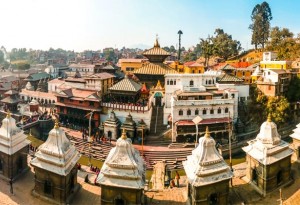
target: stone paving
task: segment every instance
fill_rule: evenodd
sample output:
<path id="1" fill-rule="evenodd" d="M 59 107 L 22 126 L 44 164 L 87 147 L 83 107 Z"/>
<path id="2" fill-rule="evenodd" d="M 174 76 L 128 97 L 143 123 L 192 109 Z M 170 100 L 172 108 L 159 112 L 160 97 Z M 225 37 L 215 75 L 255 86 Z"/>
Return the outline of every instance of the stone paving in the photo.
<path id="1" fill-rule="evenodd" d="M 31 192 L 34 187 L 34 174 L 32 169 L 18 179 L 13 183 L 13 190 L 14 194 L 12 195 L 10 192 L 10 188 L 9 183 L 5 182 L 6 181 L 0 179 L 0 204 L 3 205 L 50 205 L 51 203 L 42 200 L 31 195 Z M 95 178 L 95 174 L 88 171 L 83 170 L 78 172 L 78 182 L 81 186 L 81 188 L 78 192 L 74 199 L 73 198 L 72 204 L 76 205 L 95 204 L 100 204 L 100 187 L 84 182 L 84 175 L 89 174 L 91 182 Z"/>

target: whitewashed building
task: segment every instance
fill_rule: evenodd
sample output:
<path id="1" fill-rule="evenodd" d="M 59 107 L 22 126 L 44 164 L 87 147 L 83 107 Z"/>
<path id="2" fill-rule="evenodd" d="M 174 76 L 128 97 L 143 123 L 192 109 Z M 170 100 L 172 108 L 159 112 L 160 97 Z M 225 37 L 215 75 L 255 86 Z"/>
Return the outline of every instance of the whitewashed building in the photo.
<path id="1" fill-rule="evenodd" d="M 122 135 L 116 142 L 116 147 L 112 148 L 103 165 L 97 179 L 97 183 L 99 183 L 101 187 L 101 204 L 143 204 L 143 194 L 145 179 L 145 163 L 140 155 L 139 151 L 135 149 L 132 145 L 131 140 L 126 136 L 126 132 L 124 129 Z"/>
<path id="2" fill-rule="evenodd" d="M 74 146 L 66 136 L 64 131 L 59 126 L 57 120 L 54 127 L 50 132 L 46 142 L 39 146 L 34 158 L 30 163 L 34 167 L 35 177 L 35 184 L 33 194 L 49 201 L 53 203 L 65 204 L 69 204 L 75 194 L 79 189 L 79 185 L 77 182 L 77 163 L 80 157 L 79 153 Z"/>
<path id="3" fill-rule="evenodd" d="M 192 205 L 201 204 L 228 204 L 229 184 L 229 180 L 234 176 L 230 168 L 219 153 L 216 148 L 216 144 L 215 140 L 211 137 L 207 126 L 205 135 L 199 139 L 199 143 L 198 147 L 193 150 L 191 155 L 187 156 L 187 161 L 183 162 L 184 169 L 186 173 L 188 182 L 188 196 Z"/>
<path id="4" fill-rule="evenodd" d="M 0 129 L 0 177 L 8 181 L 13 180 L 19 175 L 28 169 L 27 159 L 28 149 L 28 144 L 30 143 L 27 139 L 27 137 L 21 129 L 16 126 L 16 121 L 8 111 L 6 118 L 2 119 L 2 125 Z"/>
<path id="5" fill-rule="evenodd" d="M 265 196 L 269 192 L 279 187 L 284 186 L 292 182 L 291 171 L 291 155 L 293 154 L 293 150 L 289 147 L 289 143 L 283 141 L 278 133 L 276 124 L 272 122 L 270 114 L 269 115 L 267 121 L 263 123 L 260 128 L 260 132 L 255 139 L 248 142 L 249 146 L 243 147 L 243 149 L 246 153 L 246 159 L 247 165 L 246 172 L 246 176 L 253 186 L 261 195 Z"/>

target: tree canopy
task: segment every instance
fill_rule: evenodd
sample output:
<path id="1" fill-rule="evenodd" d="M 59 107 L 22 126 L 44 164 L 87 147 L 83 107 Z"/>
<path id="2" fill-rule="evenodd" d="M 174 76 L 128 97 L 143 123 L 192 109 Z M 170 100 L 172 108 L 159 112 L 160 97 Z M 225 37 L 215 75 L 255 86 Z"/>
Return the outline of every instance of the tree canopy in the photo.
<path id="1" fill-rule="evenodd" d="M 262 2 L 264 3 L 258 4 L 256 5 L 252 11 L 251 17 L 252 23 L 249 27 L 252 31 L 252 35 L 251 44 L 254 45 L 256 50 L 260 45 L 263 49 L 269 37 L 270 29 L 270 22 L 272 19 L 272 14 L 271 9 L 268 3 L 266 2 Z"/>

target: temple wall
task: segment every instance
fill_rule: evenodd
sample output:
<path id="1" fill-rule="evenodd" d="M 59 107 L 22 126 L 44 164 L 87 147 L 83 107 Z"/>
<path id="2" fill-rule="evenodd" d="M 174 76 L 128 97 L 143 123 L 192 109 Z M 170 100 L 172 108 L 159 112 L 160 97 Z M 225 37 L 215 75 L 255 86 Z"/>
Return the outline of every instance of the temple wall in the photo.
<path id="1" fill-rule="evenodd" d="M 28 146 L 25 146 L 17 152 L 12 155 L 8 155 L 4 153 L 0 152 L 0 159 L 2 163 L 2 172 L 0 169 L 0 175 L 7 180 L 14 178 L 20 174 L 25 170 L 28 169 L 27 156 L 28 150 Z"/>
<path id="2" fill-rule="evenodd" d="M 228 204 L 229 183 L 229 179 L 207 185 L 198 187 L 191 187 L 190 194 L 189 194 L 191 205 L 199 205 L 216 204 L 211 201 L 212 196 L 211 198 L 211 196 L 215 194 L 217 202 L 217 204 Z"/>
<path id="3" fill-rule="evenodd" d="M 248 155 L 247 154 L 246 161 L 247 161 L 246 176 L 252 183 L 252 184 L 257 190 L 260 194 L 264 195 L 268 192 L 273 190 L 291 181 L 292 180 L 291 175 L 291 157 L 289 156 L 279 161 L 269 165 L 264 165 L 260 163 L 255 159 Z M 257 180 L 254 180 L 255 177 L 253 171 L 255 168 L 256 170 L 257 176 Z"/>
<path id="4" fill-rule="evenodd" d="M 35 183 L 34 192 L 37 194 L 55 201 L 62 203 L 68 202 L 68 198 L 72 193 L 71 181 L 73 178 L 74 182 L 73 180 L 74 188 L 77 184 L 77 168 L 75 165 L 74 167 L 70 173 L 66 176 L 62 176 L 46 170 L 39 168 L 35 167 Z M 51 189 L 52 189 L 51 193 L 45 193 L 45 182 L 46 180 L 50 182 L 51 184 Z"/>
<path id="5" fill-rule="evenodd" d="M 101 185 L 101 199 L 100 204 L 105 205 L 112 205 L 116 204 L 115 199 L 120 199 L 124 200 L 125 203 L 123 204 L 130 205 L 138 205 L 142 204 L 143 200 L 143 193 L 142 189 L 133 189 L 116 187 Z"/>
<path id="6" fill-rule="evenodd" d="M 150 128 L 151 116 L 152 112 L 152 108 L 150 108 L 150 110 L 143 113 L 142 111 L 138 112 L 134 111 L 132 112 L 129 110 L 122 110 L 114 109 L 114 112 L 116 116 L 122 124 L 126 119 L 127 115 L 128 117 L 129 112 L 135 122 L 136 122 L 137 125 L 138 123 L 142 118 L 146 124 L 148 128 Z M 101 114 L 101 122 L 104 122 L 107 118 L 108 120 L 109 115 L 113 109 L 112 108 L 108 108 L 105 114 Z"/>

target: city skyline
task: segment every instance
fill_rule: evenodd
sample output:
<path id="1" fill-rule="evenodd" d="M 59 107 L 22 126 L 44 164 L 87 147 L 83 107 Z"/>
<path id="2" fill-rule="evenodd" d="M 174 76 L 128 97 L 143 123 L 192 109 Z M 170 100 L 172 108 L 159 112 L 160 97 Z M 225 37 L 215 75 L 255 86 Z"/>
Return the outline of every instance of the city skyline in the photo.
<path id="1" fill-rule="evenodd" d="M 77 51 L 102 49 L 106 47 L 120 48 L 124 46 L 131 48 L 148 48 L 153 46 L 157 34 L 162 47 L 171 45 L 178 46 L 178 31 L 182 29 L 182 46 L 188 48 L 197 44 L 200 38 L 205 38 L 209 35 L 213 35 L 216 28 L 221 28 L 235 40 L 239 40 L 245 50 L 252 48 L 251 41 L 251 30 L 247 28 L 251 23 L 250 15 L 255 5 L 264 2 L 256 0 L 252 1 L 247 0 L 225 1 L 220 0 L 210 1 L 206 0 L 200 1 L 189 0 L 191 1 L 167 0 L 163 1 L 155 0 L 149 1 L 127 0 L 99 1 L 92 0 L 82 1 L 62 1 L 14 0 L 2 2 L 2 11 L 0 15 L 2 22 L 2 31 L 0 35 L 0 46 L 4 46 L 9 51 L 13 48 L 27 48 L 47 50 L 51 47 Z M 299 13 L 297 9 L 300 3 L 295 0 L 284 2 L 273 0 L 268 2 L 272 11 L 273 19 L 270 26 L 290 29 L 296 35 L 300 33 L 300 29 L 296 24 L 295 19 L 299 19 Z"/>

